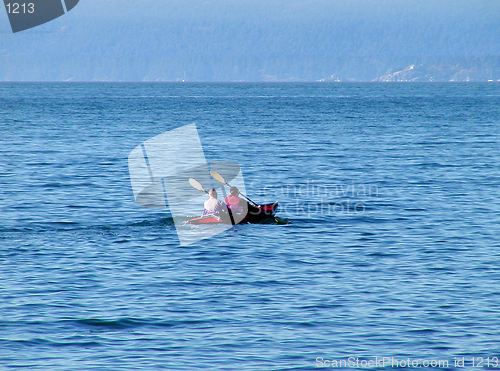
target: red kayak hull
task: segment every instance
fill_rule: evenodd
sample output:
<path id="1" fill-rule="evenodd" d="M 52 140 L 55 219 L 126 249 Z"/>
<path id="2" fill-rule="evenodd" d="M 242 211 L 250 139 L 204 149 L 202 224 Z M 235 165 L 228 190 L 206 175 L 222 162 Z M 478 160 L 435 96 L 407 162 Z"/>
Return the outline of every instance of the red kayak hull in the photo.
<path id="1" fill-rule="evenodd" d="M 278 202 L 274 202 L 276 203 L 262 205 L 258 213 L 248 213 L 239 224 L 246 223 L 259 223 L 268 219 L 273 218 L 277 210 L 278 206 Z M 228 224 L 232 224 L 229 216 L 221 218 L 219 218 L 216 216 L 209 215 L 193 218 L 185 222 L 188 224 L 202 225 L 200 224 L 216 224 L 221 223 Z"/>

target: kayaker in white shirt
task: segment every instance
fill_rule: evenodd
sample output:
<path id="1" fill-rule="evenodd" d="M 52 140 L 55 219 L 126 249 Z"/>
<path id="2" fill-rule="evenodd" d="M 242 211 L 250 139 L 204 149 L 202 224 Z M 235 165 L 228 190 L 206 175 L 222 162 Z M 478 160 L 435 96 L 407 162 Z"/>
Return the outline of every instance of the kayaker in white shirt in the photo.
<path id="1" fill-rule="evenodd" d="M 219 216 L 223 213 L 227 213 L 227 208 L 226 204 L 222 201 L 217 199 L 217 194 L 216 190 L 212 188 L 208 191 L 209 196 L 208 200 L 204 202 L 204 209 L 203 215 L 215 215 Z"/>

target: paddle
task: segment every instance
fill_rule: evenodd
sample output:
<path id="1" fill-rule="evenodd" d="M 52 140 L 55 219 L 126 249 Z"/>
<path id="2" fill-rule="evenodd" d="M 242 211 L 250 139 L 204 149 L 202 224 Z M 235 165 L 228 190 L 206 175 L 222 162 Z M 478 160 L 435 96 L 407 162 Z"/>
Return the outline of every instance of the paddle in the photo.
<path id="1" fill-rule="evenodd" d="M 200 191 L 202 191 L 208 194 L 209 193 L 205 190 L 200 182 L 193 178 L 189 178 L 189 184 L 194 188 Z"/>
<path id="2" fill-rule="evenodd" d="M 231 185 L 227 183 L 223 177 L 220 174 L 213 170 L 212 171 L 211 169 L 210 174 L 213 178 L 219 182 L 228 186 L 231 187 Z M 257 206 L 259 206 L 258 205 L 246 196 L 240 192 L 239 194 L 254 205 Z"/>

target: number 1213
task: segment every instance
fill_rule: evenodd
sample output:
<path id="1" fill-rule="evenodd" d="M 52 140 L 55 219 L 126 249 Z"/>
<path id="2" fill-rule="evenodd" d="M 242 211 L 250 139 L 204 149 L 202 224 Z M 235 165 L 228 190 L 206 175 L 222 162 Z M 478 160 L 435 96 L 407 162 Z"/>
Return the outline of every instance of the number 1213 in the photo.
<path id="1" fill-rule="evenodd" d="M 29 4 L 21 3 L 23 4 L 15 3 L 11 3 L 13 4 L 8 3 L 7 5 L 6 3 L 7 11 L 8 13 L 17 14 L 29 12 L 27 13 L 34 13 L 34 3 L 27 3 Z"/>

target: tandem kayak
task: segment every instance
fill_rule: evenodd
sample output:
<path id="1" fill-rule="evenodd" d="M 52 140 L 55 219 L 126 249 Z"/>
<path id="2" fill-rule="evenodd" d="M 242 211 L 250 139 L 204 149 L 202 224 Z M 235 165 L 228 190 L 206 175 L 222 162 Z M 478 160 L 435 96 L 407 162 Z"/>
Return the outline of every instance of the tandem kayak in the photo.
<path id="1" fill-rule="evenodd" d="M 261 206 L 258 213 L 249 213 L 237 224 L 247 223 L 251 223 L 253 224 L 262 222 L 266 220 L 273 219 L 278 207 L 278 202 L 276 201 L 275 203 L 262 205 Z M 220 217 L 213 215 L 205 215 L 200 217 L 195 217 L 185 222 L 188 224 L 193 224 L 197 225 L 202 224 L 215 224 L 220 223 L 229 224 L 233 224 L 229 215 L 224 216 Z"/>

